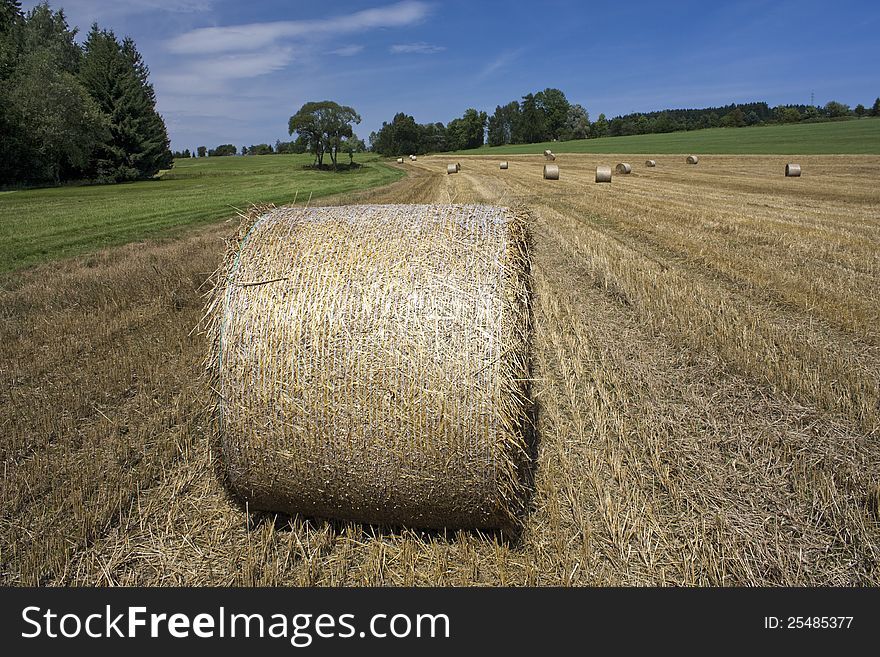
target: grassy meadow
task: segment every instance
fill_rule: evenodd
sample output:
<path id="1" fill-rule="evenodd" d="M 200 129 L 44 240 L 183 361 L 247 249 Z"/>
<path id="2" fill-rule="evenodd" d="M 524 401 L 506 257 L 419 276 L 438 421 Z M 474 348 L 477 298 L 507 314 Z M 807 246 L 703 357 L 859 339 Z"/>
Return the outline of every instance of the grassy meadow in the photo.
<path id="1" fill-rule="evenodd" d="M 459 152 L 463 154 L 516 154 L 539 153 L 548 148 L 557 153 L 673 154 L 694 152 L 701 154 L 815 154 L 880 154 L 880 118 L 808 124 L 772 125 L 748 128 L 715 128 L 685 132 L 608 137 L 596 139 L 489 147 Z"/>
<path id="2" fill-rule="evenodd" d="M 81 254 L 150 237 L 172 234 L 183 227 L 229 217 L 253 203 L 290 203 L 298 194 L 300 201 L 389 183 L 404 175 L 401 171 L 387 166 L 371 155 L 357 155 L 355 161 L 365 165 L 349 172 L 313 171 L 301 168 L 312 161 L 311 155 L 273 155 L 269 156 L 202 158 L 176 161 L 173 169 L 160 173 L 155 180 L 116 185 L 76 186 L 21 190 L 0 193 L 0 272 L 13 271 L 45 261 Z"/>

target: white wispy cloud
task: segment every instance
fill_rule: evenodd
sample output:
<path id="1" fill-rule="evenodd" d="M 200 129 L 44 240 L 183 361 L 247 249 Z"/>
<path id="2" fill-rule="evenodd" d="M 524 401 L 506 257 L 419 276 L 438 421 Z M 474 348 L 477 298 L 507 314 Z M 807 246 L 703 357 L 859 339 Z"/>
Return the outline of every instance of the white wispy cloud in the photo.
<path id="1" fill-rule="evenodd" d="M 169 51 L 178 54 L 210 54 L 259 50 L 282 40 L 296 40 L 313 39 L 330 35 L 339 36 L 345 34 L 359 33 L 371 29 L 408 26 L 423 20 L 430 11 L 429 4 L 417 0 L 407 0 L 387 6 L 363 10 L 350 14 L 321 19 L 256 23 L 218 27 L 197 28 L 171 39 L 167 44 Z"/>
<path id="2" fill-rule="evenodd" d="M 483 68 L 476 74 L 476 80 L 481 81 L 491 76 L 491 75 L 505 66 L 513 62 L 521 56 L 525 49 L 519 48 L 514 50 L 510 50 L 502 52 L 497 56 L 485 64 Z"/>
<path id="3" fill-rule="evenodd" d="M 413 53 L 418 54 L 433 54 L 441 52 L 445 50 L 445 47 L 422 42 L 416 42 L 418 43 L 400 44 L 392 45 L 388 50 L 393 54 L 409 54 Z"/>
<path id="4" fill-rule="evenodd" d="M 191 60 L 174 72 L 156 74 L 155 81 L 157 86 L 167 93 L 191 95 L 195 94 L 218 93 L 223 90 L 225 81 L 249 79 L 283 69 L 295 59 L 296 49 L 289 47 L 275 47 L 259 53 L 226 54 L 209 58 L 199 58 Z"/>
<path id="5" fill-rule="evenodd" d="M 346 57 L 356 55 L 364 50 L 364 46 L 360 45 L 356 45 L 352 45 L 346 46 L 333 50 L 329 50 L 329 54 Z"/>

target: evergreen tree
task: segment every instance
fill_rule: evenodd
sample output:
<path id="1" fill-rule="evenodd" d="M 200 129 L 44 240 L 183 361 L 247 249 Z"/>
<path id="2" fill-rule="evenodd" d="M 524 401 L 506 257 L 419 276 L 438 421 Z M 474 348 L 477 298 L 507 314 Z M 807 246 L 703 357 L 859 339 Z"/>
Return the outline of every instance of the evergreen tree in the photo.
<path id="1" fill-rule="evenodd" d="M 875 100 L 870 111 L 870 115 L 875 117 L 880 116 L 880 97 L 875 99 Z"/>
<path id="2" fill-rule="evenodd" d="M 98 181 L 113 182 L 149 178 L 163 168 L 169 167 L 172 160 L 166 128 L 162 119 L 155 109 L 155 94 L 148 80 L 149 72 L 131 40 L 127 39 L 120 44 L 112 31 L 99 29 L 96 23 L 92 27 L 85 44 L 85 51 L 79 77 L 85 87 L 109 120 L 110 134 L 98 147 L 89 173 Z"/>
<path id="3" fill-rule="evenodd" d="M 534 143 L 546 140 L 545 114 L 539 106 L 534 94 L 530 93 L 523 97 L 519 118 L 516 128 L 515 143 Z"/>

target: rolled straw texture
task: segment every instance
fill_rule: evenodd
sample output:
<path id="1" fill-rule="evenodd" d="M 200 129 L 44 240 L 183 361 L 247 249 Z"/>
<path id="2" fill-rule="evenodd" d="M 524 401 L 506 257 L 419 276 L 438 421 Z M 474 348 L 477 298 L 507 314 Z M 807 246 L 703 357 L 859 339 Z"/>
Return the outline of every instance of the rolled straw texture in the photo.
<path id="1" fill-rule="evenodd" d="M 458 172 L 459 170 L 458 165 L 454 164 L 448 164 L 447 167 L 447 174 L 454 174 Z"/>
<path id="2" fill-rule="evenodd" d="M 402 164 L 404 161 L 402 157 L 397 158 L 397 164 Z"/>
<path id="3" fill-rule="evenodd" d="M 785 177 L 800 177 L 801 173 L 801 168 L 799 164 L 787 163 L 785 169 Z"/>
<path id="4" fill-rule="evenodd" d="M 601 165 L 596 167 L 595 180 L 596 183 L 610 183 L 612 176 L 612 171 L 610 166 L 605 165 Z"/>
<path id="5" fill-rule="evenodd" d="M 507 170 L 508 168 L 508 161 L 504 161 L 500 163 L 500 169 L 503 170 Z"/>
<path id="6" fill-rule="evenodd" d="M 656 167 L 656 161 L 654 160 L 648 160 L 645 162 L 645 166 L 648 167 Z"/>
<path id="7" fill-rule="evenodd" d="M 616 166 L 616 172 L 620 174 L 630 174 L 632 169 L 630 164 L 626 163 L 618 163 Z"/>
<path id="8" fill-rule="evenodd" d="M 559 180 L 559 169 L 558 165 L 552 164 L 545 164 L 543 167 L 543 178 L 549 180 Z"/>
<path id="9" fill-rule="evenodd" d="M 514 526 L 522 511 L 522 476 L 529 464 L 525 427 L 528 410 L 530 307 L 528 216 L 524 210 L 472 205 L 393 205 L 275 209 L 260 217 L 228 258 L 211 306 L 213 345 L 209 359 L 218 393 L 219 440 L 228 486 L 252 508 L 389 525 L 492 528 Z"/>
<path id="10" fill-rule="evenodd" d="M 694 155 L 689 155 L 686 160 L 688 164 L 690 164 L 694 165 L 698 164 L 699 159 L 698 156 Z"/>

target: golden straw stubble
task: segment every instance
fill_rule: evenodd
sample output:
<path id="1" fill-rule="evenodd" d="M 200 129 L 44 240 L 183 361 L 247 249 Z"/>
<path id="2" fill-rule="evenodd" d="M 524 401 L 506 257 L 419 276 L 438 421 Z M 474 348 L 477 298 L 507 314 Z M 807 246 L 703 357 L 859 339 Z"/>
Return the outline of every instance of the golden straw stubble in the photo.
<path id="1" fill-rule="evenodd" d="M 274 209 L 258 219 L 226 266 L 228 271 L 215 292 L 212 364 L 218 396 L 220 443 L 228 484 L 251 508 L 374 523 L 423 527 L 510 527 L 521 513 L 522 479 L 529 462 L 525 430 L 528 409 L 529 347 L 531 325 L 528 220 L 525 210 L 473 205 L 392 205 Z"/>

